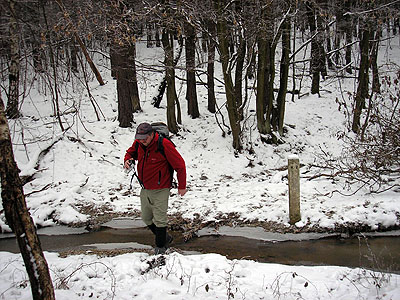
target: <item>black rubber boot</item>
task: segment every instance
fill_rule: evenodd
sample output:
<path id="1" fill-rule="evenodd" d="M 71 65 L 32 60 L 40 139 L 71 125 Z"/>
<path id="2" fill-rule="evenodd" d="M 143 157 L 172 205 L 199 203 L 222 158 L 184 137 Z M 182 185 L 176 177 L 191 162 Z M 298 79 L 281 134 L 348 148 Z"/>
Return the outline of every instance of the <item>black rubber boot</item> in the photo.
<path id="1" fill-rule="evenodd" d="M 155 241 L 156 245 L 155 250 L 155 254 L 164 254 L 169 246 L 172 242 L 173 241 L 173 237 L 167 233 L 167 227 L 157 227 L 153 224 L 152 224 L 148 226 L 151 231 L 155 234 Z"/>
<path id="2" fill-rule="evenodd" d="M 156 228 L 157 228 L 153 222 L 152 224 L 147 226 L 152 232 L 155 236 L 156 234 Z"/>
<path id="3" fill-rule="evenodd" d="M 155 227 L 156 234 L 155 238 L 156 246 L 160 248 L 161 248 L 165 247 L 167 240 L 167 228 L 165 227 Z"/>

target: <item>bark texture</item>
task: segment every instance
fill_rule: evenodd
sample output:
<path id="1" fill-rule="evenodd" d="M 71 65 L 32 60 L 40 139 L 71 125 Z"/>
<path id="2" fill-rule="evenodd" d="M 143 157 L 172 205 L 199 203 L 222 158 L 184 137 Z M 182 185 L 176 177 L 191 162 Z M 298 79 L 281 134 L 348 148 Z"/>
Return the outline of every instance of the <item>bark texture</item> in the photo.
<path id="1" fill-rule="evenodd" d="M 186 61 L 187 83 L 187 87 L 186 98 L 188 102 L 188 114 L 194 119 L 200 117 L 197 98 L 197 94 L 195 72 L 195 51 L 196 43 L 195 45 L 196 40 L 195 29 L 191 24 L 187 23 L 186 26 Z"/>
<path id="2" fill-rule="evenodd" d="M 125 45 L 121 47 L 117 47 L 116 53 L 114 59 L 116 59 L 117 79 L 118 108 L 118 114 L 119 126 L 125 128 L 131 126 L 133 121 L 133 113 L 141 110 L 137 80 L 135 62 L 135 47 L 134 43 L 129 45 Z"/>
<path id="3" fill-rule="evenodd" d="M 15 1 L 11 0 L 7 2 L 9 2 L 10 15 L 9 24 L 10 42 L 10 56 L 9 79 L 9 87 L 7 107 L 6 112 L 8 117 L 13 118 L 17 118 L 19 115 L 19 86 L 20 64 L 19 32 L 18 27 L 15 4 L 16 5 Z"/>
<path id="4" fill-rule="evenodd" d="M 240 137 L 241 132 L 240 125 L 240 120 L 238 111 L 237 102 L 235 98 L 235 89 L 232 78 L 230 65 L 229 60 L 229 49 L 228 32 L 226 20 L 222 19 L 217 22 L 217 31 L 219 44 L 220 56 L 221 61 L 224 80 L 227 103 L 227 107 L 230 124 L 233 140 L 233 148 L 236 150 L 242 150 L 242 145 Z M 221 7 L 218 8 L 222 9 Z"/>
<path id="5" fill-rule="evenodd" d="M 175 105 L 178 101 L 175 84 L 174 54 L 173 47 L 173 38 L 171 34 L 168 29 L 164 29 L 162 35 L 162 42 L 165 54 L 166 79 L 167 81 L 167 122 L 169 129 L 171 133 L 178 133 L 178 127 L 176 119 L 175 109 Z"/>
<path id="6" fill-rule="evenodd" d="M 3 101 L 0 94 L 0 157 L 1 193 L 5 215 L 8 224 L 16 236 L 29 278 L 31 286 L 33 300 L 55 300 L 54 290 L 49 271 L 33 221 L 27 208 L 23 191 L 22 184 L 14 157 L 11 141 L 8 123 L 5 114 Z"/>

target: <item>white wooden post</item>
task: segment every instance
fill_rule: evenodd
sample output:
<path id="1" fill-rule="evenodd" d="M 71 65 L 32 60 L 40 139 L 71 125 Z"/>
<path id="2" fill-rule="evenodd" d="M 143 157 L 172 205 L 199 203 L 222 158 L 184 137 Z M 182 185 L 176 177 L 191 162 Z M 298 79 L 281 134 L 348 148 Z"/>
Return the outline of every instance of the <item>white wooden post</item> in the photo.
<path id="1" fill-rule="evenodd" d="M 300 176 L 299 167 L 300 169 L 299 159 L 297 155 L 290 155 L 288 158 L 288 175 L 289 197 L 289 215 L 290 221 L 289 221 L 292 225 L 301 220 L 300 207 Z"/>

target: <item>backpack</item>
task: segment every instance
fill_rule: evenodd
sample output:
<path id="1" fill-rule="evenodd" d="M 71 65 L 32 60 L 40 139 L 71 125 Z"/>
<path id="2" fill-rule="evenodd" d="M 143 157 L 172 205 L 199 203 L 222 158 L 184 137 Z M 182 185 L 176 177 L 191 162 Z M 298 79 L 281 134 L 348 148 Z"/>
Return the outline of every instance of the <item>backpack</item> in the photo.
<path id="1" fill-rule="evenodd" d="M 171 178 L 173 186 L 174 186 L 175 182 L 173 180 L 174 169 L 172 167 L 169 163 L 166 157 L 164 149 L 163 142 L 164 138 L 168 139 L 173 145 L 175 148 L 176 146 L 172 141 L 170 138 L 168 126 L 165 123 L 161 122 L 155 122 L 150 124 L 153 127 L 154 131 L 158 133 L 159 135 L 157 147 L 156 151 L 161 153 L 165 158 L 166 159 L 169 166 L 169 170 L 171 174 Z M 137 152 L 139 147 L 139 143 L 136 143 L 135 149 L 137 154 Z"/>
<path id="2" fill-rule="evenodd" d="M 159 134 L 158 144 L 157 147 L 157 151 L 161 153 L 165 158 L 166 156 L 164 151 L 163 140 L 164 138 L 168 139 L 172 143 L 174 147 L 176 147 L 174 143 L 172 142 L 170 138 L 168 126 L 165 123 L 161 122 L 154 122 L 156 123 L 151 123 L 151 125 L 155 131 Z"/>

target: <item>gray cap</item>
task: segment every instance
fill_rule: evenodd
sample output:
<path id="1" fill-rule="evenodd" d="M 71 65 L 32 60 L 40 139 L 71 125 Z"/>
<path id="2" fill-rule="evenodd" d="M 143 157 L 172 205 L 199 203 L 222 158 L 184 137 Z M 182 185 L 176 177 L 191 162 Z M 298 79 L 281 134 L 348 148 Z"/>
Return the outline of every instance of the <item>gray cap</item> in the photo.
<path id="1" fill-rule="evenodd" d="M 149 123 L 142 123 L 137 127 L 136 132 L 135 139 L 141 139 L 139 140 L 145 139 L 154 131 L 152 127 Z"/>

